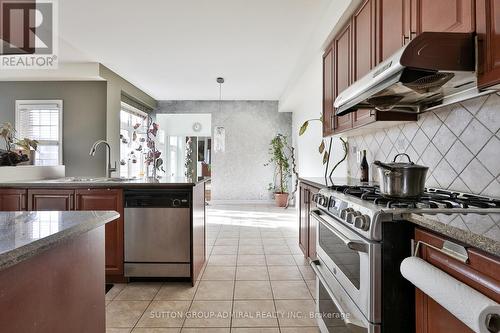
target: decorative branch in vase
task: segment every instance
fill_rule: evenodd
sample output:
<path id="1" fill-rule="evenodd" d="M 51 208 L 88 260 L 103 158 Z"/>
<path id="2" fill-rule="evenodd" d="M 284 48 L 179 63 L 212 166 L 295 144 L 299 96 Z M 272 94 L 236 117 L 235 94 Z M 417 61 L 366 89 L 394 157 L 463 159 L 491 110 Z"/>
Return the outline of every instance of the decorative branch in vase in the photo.
<path id="1" fill-rule="evenodd" d="M 151 166 L 152 168 L 151 173 L 151 177 L 155 179 L 161 178 L 157 174 L 158 169 L 159 170 L 164 172 L 163 164 L 164 162 L 161 157 L 161 153 L 156 147 L 156 142 L 155 140 L 159 129 L 159 125 L 153 121 L 152 117 L 148 115 L 147 122 L 148 124 L 146 136 L 146 143 L 148 150 L 146 154 L 145 163 L 148 168 Z"/>
<path id="2" fill-rule="evenodd" d="M 343 138 L 339 136 L 339 140 L 342 142 L 343 150 L 343 155 L 341 159 L 334 165 L 329 174 L 328 174 L 331 151 L 333 138 L 330 136 L 328 151 L 325 150 L 325 146 L 326 147 L 324 138 L 321 139 L 321 142 L 318 148 L 319 153 L 323 155 L 323 165 L 325 165 L 325 182 L 327 182 L 327 176 L 333 184 L 332 177 L 333 173 L 340 164 L 346 160 L 348 153 L 348 142 Z M 315 118 L 307 120 L 303 123 L 299 130 L 299 136 L 301 136 L 306 132 L 311 121 L 319 121 L 323 126 L 323 118 L 321 115 L 319 118 Z"/>

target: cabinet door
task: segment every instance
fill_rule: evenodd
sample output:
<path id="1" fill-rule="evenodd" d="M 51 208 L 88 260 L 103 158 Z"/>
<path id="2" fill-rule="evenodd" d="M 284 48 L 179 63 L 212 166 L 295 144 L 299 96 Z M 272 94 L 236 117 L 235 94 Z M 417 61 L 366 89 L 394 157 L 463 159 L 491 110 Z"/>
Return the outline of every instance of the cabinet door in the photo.
<path id="1" fill-rule="evenodd" d="M 0 189 L 0 211 L 24 211 L 27 207 L 26 203 L 27 195 L 27 190 L 23 189 Z"/>
<path id="2" fill-rule="evenodd" d="M 500 2 L 493 0 L 476 0 L 476 10 L 479 59 L 478 60 L 478 84 L 481 89 L 500 83 Z"/>
<path id="3" fill-rule="evenodd" d="M 358 80 L 368 73 L 376 64 L 376 27 L 375 23 L 376 19 L 375 6 L 375 0 L 366 0 L 353 16 L 352 20 L 353 30 L 353 45 L 354 49 L 353 53 L 354 57 L 354 80 Z M 375 113 L 368 109 L 360 110 L 353 113 L 353 127 L 360 126 L 375 121 Z"/>
<path id="4" fill-rule="evenodd" d="M 419 33 L 427 31 L 444 32 L 471 32 L 475 31 L 474 0 L 417 0 L 417 32 Z"/>
<path id="5" fill-rule="evenodd" d="M 339 34 L 334 41 L 334 49 L 335 53 L 334 62 L 334 85 L 335 97 L 349 86 L 352 80 L 352 48 L 351 39 L 352 27 L 350 22 Z M 342 116 L 335 116 L 334 132 L 340 132 L 352 128 L 352 113 Z"/>
<path id="6" fill-rule="evenodd" d="M 466 265 L 444 254 L 422 244 L 420 255 L 423 259 L 460 281 L 466 284 L 489 297 L 497 302 L 500 302 L 500 294 L 497 293 L 500 288 L 500 261 L 496 258 L 492 257 L 474 249 L 468 249 L 469 261 Z M 448 311 L 420 290 L 416 289 L 416 333 L 473 333 L 470 329 Z M 432 245 L 436 247 L 441 248 L 445 239 L 433 233 L 419 229 L 415 230 L 415 240 L 424 242 Z"/>
<path id="7" fill-rule="evenodd" d="M 68 211 L 74 209 L 74 189 L 65 190 L 67 189 L 28 189 L 28 210 L 33 211 Z"/>
<path id="8" fill-rule="evenodd" d="M 410 29 L 410 27 L 407 19 L 408 15 L 406 13 L 409 9 L 409 4 L 408 0 L 378 0 L 378 8 L 377 17 L 378 21 L 377 26 L 377 43 L 378 41 L 377 50 L 377 62 L 385 60 L 393 54 L 403 46 L 405 41 L 405 37 Z"/>
<path id="9" fill-rule="evenodd" d="M 325 52 L 323 56 L 323 137 L 331 135 L 334 127 L 333 108 L 333 48 L 330 46 Z"/>
<path id="10" fill-rule="evenodd" d="M 308 218 L 308 257 L 315 261 L 316 258 L 316 246 L 317 223 L 316 219 L 312 218 L 311 219 L 308 214 L 307 218 Z M 310 195 L 311 197 L 319 192 L 319 189 L 312 187 L 310 187 Z M 309 210 L 314 209 L 316 208 L 316 204 L 311 200 L 310 202 L 310 206 Z"/>
<path id="11" fill-rule="evenodd" d="M 123 191 L 119 189 L 76 189 L 76 210 L 86 211 L 93 210 L 97 211 L 104 210 L 113 210 L 120 213 L 120 218 L 105 225 L 105 261 L 106 273 L 108 282 L 112 282 L 113 276 L 119 280 L 114 279 L 117 283 L 123 275 L 124 251 L 124 240 L 123 199 Z"/>
<path id="12" fill-rule="evenodd" d="M 309 201 L 310 197 L 309 191 L 306 186 L 302 185 L 300 186 L 299 215 L 299 245 L 304 254 L 304 256 L 308 257 L 308 237 L 309 239 L 308 231 L 309 225 L 308 227 Z"/>

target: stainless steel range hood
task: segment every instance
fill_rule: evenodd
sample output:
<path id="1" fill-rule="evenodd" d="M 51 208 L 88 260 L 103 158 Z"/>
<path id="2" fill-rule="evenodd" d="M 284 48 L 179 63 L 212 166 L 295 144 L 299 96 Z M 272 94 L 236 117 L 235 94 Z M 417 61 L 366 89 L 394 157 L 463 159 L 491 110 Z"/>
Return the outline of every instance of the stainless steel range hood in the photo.
<path id="1" fill-rule="evenodd" d="M 477 79 L 475 69 L 475 48 L 474 33 L 448 33 L 424 32 L 418 36 L 388 59 L 378 65 L 369 73 L 343 91 L 334 101 L 334 106 L 337 115 L 343 115 L 361 109 L 376 109 L 382 111 L 419 112 L 471 98 L 483 94 L 477 90 Z"/>

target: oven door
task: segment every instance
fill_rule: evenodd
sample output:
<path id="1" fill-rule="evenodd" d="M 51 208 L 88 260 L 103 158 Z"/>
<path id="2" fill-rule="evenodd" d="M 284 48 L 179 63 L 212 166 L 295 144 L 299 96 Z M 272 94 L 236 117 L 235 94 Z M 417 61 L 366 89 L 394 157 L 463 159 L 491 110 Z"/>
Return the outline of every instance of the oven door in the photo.
<path id="1" fill-rule="evenodd" d="M 324 265 L 340 284 L 368 320 L 373 323 L 381 323 L 381 243 L 370 241 L 365 239 L 333 217 L 319 210 L 311 210 L 310 216 L 318 221 L 317 234 L 317 255 Z"/>
<path id="2" fill-rule="evenodd" d="M 381 333 L 381 325 L 370 323 L 361 312 L 321 260 L 321 259 L 311 262 L 311 266 L 316 274 L 316 316 L 319 328 L 322 333 Z"/>

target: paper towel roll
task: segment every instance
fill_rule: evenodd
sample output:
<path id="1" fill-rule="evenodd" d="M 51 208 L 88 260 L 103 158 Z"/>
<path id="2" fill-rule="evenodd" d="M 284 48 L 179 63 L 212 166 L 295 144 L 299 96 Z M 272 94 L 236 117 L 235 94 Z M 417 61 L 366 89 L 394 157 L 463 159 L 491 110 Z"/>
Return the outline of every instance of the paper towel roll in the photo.
<path id="1" fill-rule="evenodd" d="M 439 269 L 420 258 L 416 257 L 410 257 L 403 260 L 400 267 L 401 272 L 404 277 L 446 309 L 475 332 L 482 333 L 490 333 L 486 327 L 486 319 L 488 315 L 495 313 L 500 315 L 500 305 L 494 301 Z"/>

